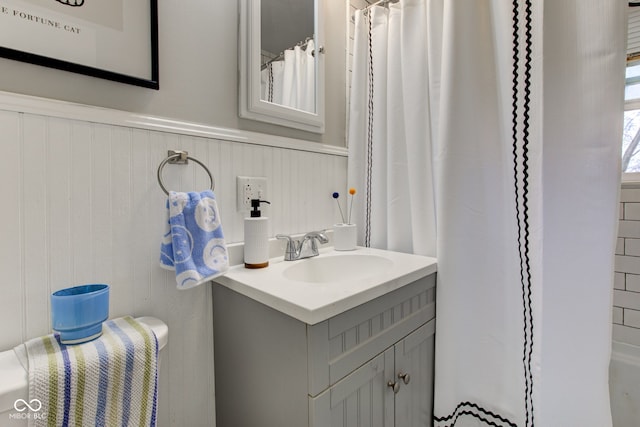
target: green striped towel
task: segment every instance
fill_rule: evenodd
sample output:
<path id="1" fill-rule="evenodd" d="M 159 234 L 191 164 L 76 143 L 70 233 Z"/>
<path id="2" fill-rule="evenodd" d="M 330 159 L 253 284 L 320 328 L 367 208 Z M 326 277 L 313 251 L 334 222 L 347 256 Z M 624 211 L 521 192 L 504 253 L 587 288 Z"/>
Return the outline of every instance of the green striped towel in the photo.
<path id="1" fill-rule="evenodd" d="M 158 342 L 149 327 L 128 316 L 104 322 L 102 336 L 92 341 L 77 345 L 62 345 L 57 334 L 35 338 L 24 343 L 28 357 L 29 387 L 29 397 L 30 407 L 41 405 L 37 412 L 30 414 L 29 426 L 156 426 Z"/>

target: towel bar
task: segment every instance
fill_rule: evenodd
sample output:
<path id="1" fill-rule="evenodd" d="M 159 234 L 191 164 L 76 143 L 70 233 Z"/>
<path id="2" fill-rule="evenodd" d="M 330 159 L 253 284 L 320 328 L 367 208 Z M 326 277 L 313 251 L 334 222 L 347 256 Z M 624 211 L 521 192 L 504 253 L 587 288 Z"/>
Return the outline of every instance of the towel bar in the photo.
<path id="1" fill-rule="evenodd" d="M 213 177 L 207 166 L 198 160 L 192 157 L 188 156 L 188 152 L 184 151 L 172 150 L 168 150 L 168 157 L 161 162 L 158 168 L 157 172 L 157 176 L 158 182 L 161 188 L 165 193 L 165 194 L 169 195 L 169 192 L 164 185 L 162 179 L 162 170 L 167 163 L 176 164 L 188 164 L 188 160 L 191 160 L 200 165 L 205 171 L 209 177 L 211 184 L 211 190 L 213 191 L 215 187 L 215 182 Z"/>

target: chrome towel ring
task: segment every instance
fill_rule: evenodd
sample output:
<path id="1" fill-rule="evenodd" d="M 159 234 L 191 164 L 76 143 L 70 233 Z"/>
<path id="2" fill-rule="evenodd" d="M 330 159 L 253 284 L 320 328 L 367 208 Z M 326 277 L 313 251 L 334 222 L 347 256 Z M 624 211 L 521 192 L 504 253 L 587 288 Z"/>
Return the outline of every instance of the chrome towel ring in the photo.
<path id="1" fill-rule="evenodd" d="M 169 192 L 164 185 L 162 178 L 162 170 L 167 163 L 174 164 L 188 164 L 188 160 L 191 160 L 200 165 L 205 171 L 209 177 L 211 184 L 211 190 L 213 191 L 215 187 L 215 182 L 213 177 L 207 166 L 200 161 L 192 157 L 188 156 L 188 152 L 184 151 L 172 150 L 168 150 L 168 157 L 161 162 L 158 168 L 157 172 L 157 176 L 158 182 L 161 188 L 165 194 L 169 195 Z"/>

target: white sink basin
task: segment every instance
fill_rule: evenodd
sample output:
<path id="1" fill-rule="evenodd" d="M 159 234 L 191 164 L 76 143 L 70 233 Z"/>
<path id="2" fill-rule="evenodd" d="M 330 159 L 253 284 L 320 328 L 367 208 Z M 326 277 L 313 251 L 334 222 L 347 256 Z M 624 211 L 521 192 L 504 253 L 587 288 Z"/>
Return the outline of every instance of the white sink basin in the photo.
<path id="1" fill-rule="evenodd" d="M 349 280 L 357 280 L 367 278 L 381 274 L 392 268 L 394 262 L 389 259 L 374 255 L 346 254 L 342 256 L 317 257 L 301 260 L 283 270 L 283 275 L 286 279 L 312 283 L 318 283 L 341 282 Z"/>
<path id="2" fill-rule="evenodd" d="M 242 264 L 231 267 L 227 273 L 215 279 L 217 283 L 310 325 L 315 324 L 436 272 L 438 262 L 433 258 L 376 249 L 359 247 L 353 251 L 335 251 L 330 247 L 325 247 L 320 250 L 320 256 L 291 262 L 284 261 L 282 256 L 271 259 L 267 268 L 257 269 L 246 269 Z"/>

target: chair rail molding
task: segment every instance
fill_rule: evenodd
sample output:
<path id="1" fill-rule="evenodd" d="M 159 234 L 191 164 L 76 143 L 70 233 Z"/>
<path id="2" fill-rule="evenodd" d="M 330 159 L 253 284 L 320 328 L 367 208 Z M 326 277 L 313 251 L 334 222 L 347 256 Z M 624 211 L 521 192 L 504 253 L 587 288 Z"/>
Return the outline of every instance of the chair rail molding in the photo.
<path id="1" fill-rule="evenodd" d="M 186 135 L 250 144 L 260 145 L 346 157 L 348 153 L 347 148 L 298 139 L 241 130 L 208 125 L 162 117 L 134 113 L 94 106 L 0 91 L 0 110 L 27 113 L 97 123 Z"/>

